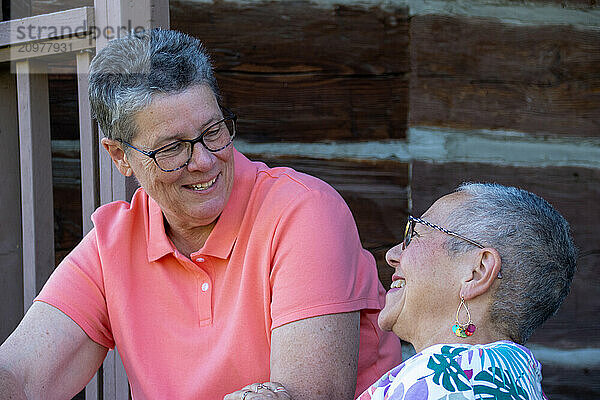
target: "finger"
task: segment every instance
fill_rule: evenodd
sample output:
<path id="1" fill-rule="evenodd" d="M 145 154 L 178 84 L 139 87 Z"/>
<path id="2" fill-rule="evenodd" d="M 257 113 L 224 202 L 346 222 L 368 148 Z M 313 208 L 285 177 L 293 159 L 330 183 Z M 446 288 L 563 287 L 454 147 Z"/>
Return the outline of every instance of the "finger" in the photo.
<path id="1" fill-rule="evenodd" d="M 251 400 L 254 396 L 256 394 L 254 391 L 246 389 L 247 390 L 242 390 L 240 396 L 240 400 Z"/>
<path id="2" fill-rule="evenodd" d="M 269 390 L 268 388 L 261 383 L 255 383 L 248 386 L 249 391 L 250 390 L 257 393 L 261 391 L 262 390 Z"/>
<path id="3" fill-rule="evenodd" d="M 239 390 L 226 395 L 223 399 L 224 400 L 250 400 L 252 399 L 248 396 L 251 394 L 255 393 L 254 391 L 250 389 L 250 385 L 247 386 Z"/>
<path id="4" fill-rule="evenodd" d="M 265 382 L 264 381 L 263 386 L 267 388 L 277 396 L 276 398 L 279 398 L 288 399 L 291 397 L 282 384 L 278 382 Z"/>
<path id="5" fill-rule="evenodd" d="M 264 382 L 262 385 L 270 390 L 274 392 L 279 392 L 285 390 L 285 388 L 281 383 L 277 382 Z"/>
<path id="6" fill-rule="evenodd" d="M 244 392 L 240 400 L 275 400 L 278 398 L 276 394 L 263 387 L 258 387 L 259 392 L 249 391 Z"/>

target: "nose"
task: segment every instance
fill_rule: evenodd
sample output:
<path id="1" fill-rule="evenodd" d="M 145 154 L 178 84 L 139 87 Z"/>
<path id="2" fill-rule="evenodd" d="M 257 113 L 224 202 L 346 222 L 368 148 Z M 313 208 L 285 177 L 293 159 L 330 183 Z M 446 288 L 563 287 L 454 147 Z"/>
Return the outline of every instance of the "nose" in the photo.
<path id="1" fill-rule="evenodd" d="M 400 261 L 400 256 L 403 250 L 403 244 L 401 243 L 388 250 L 385 257 L 387 262 L 392 268 L 396 268 Z"/>
<path id="2" fill-rule="evenodd" d="M 199 142 L 194 144 L 191 158 L 187 166 L 188 170 L 193 171 L 207 171 L 211 169 L 215 163 L 216 159 L 215 155 L 204 147 L 202 143 Z"/>

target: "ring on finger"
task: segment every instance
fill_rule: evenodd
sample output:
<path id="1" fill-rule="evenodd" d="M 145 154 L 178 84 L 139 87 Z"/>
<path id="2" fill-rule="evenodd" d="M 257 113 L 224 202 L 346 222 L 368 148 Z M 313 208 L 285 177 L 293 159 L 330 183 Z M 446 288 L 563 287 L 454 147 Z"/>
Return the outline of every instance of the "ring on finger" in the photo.
<path id="1" fill-rule="evenodd" d="M 254 391 L 258 393 L 259 390 L 264 389 L 268 390 L 270 389 L 262 384 L 257 384 L 254 390 Z"/>
<path id="2" fill-rule="evenodd" d="M 286 391 L 285 387 L 281 386 L 277 387 L 272 391 L 275 392 L 279 392 Z"/>

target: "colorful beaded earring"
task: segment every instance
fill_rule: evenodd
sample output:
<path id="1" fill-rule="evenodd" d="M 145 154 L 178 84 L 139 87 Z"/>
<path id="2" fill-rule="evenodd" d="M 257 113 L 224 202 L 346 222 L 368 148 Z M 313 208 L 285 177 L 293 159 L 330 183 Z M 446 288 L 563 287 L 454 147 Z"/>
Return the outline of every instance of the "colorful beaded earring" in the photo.
<path id="1" fill-rule="evenodd" d="M 456 314 L 455 323 L 451 328 L 453 333 L 458 337 L 465 338 L 471 336 L 476 330 L 476 326 L 472 322 L 469 310 L 464 300 L 464 297 L 461 296 L 461 301 L 458 308 Z M 464 308 L 467 314 L 468 320 L 465 324 L 459 322 L 459 315 L 461 308 Z"/>

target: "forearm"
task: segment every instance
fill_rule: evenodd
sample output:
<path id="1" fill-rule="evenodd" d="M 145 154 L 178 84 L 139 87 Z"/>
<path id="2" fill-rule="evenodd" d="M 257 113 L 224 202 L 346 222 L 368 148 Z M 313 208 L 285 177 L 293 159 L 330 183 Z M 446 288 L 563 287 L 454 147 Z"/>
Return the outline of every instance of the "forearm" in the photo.
<path id="1" fill-rule="evenodd" d="M 24 389 L 22 384 L 12 371 L 6 368 L 0 367 L 0 399 L 7 400 L 27 400 Z"/>

